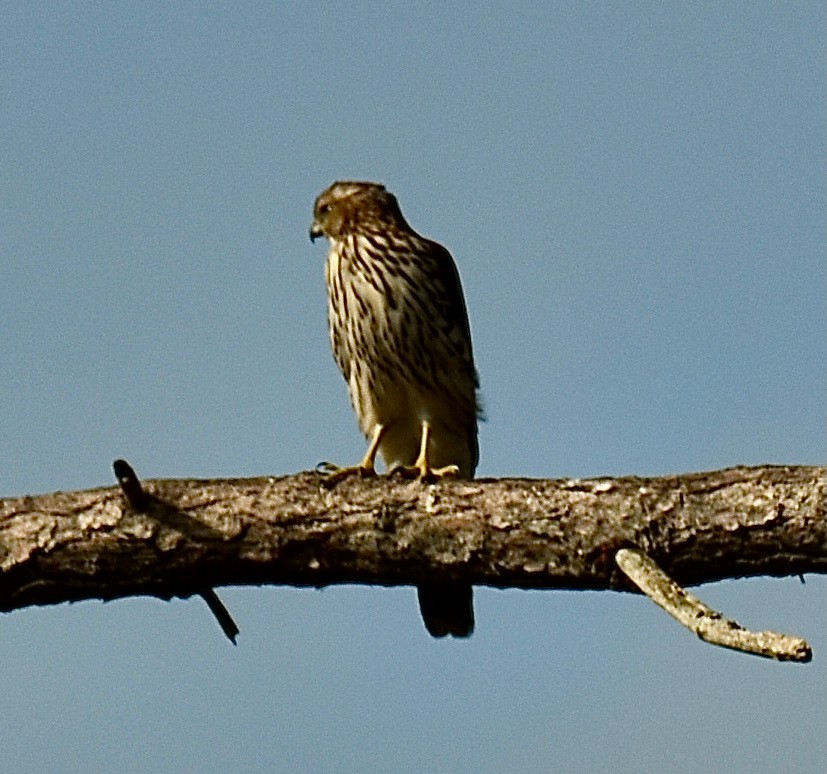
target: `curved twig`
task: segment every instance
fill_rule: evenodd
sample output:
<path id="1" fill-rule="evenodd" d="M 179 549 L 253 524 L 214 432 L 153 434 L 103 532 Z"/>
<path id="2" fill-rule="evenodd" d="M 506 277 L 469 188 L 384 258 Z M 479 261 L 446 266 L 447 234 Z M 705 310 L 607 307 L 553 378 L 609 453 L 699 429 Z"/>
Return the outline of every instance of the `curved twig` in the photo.
<path id="1" fill-rule="evenodd" d="M 807 642 L 800 638 L 770 631 L 755 632 L 745 629 L 734 621 L 711 609 L 668 576 L 646 553 L 637 549 L 624 548 L 617 552 L 615 559 L 622 571 L 651 599 L 680 623 L 708 643 L 780 661 L 809 662 L 813 652 Z"/>

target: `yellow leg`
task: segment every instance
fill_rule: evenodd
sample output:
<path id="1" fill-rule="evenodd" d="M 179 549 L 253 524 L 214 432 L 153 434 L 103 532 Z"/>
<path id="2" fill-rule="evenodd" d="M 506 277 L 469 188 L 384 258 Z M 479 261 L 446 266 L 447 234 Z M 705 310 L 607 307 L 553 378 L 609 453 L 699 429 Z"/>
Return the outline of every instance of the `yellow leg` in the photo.
<path id="1" fill-rule="evenodd" d="M 341 468 L 331 463 L 320 463 L 316 470 L 326 475 L 325 484 L 332 485 L 343 479 L 353 475 L 358 475 L 362 477 L 376 476 L 375 463 L 380 441 L 386 428 L 382 425 L 376 425 L 367 451 L 363 459 L 358 465 Z"/>
<path id="2" fill-rule="evenodd" d="M 422 480 L 430 480 L 458 475 L 459 469 L 457 465 L 448 465 L 441 468 L 432 468 L 430 464 L 429 455 L 429 449 L 431 429 L 428 421 L 422 421 L 421 432 L 420 448 L 418 456 L 413 466 L 409 468 L 403 468 L 399 471 L 403 476 L 410 477 L 416 477 Z"/>
<path id="3" fill-rule="evenodd" d="M 385 428 L 382 424 L 376 425 L 367 451 L 362 461 L 358 467 L 364 471 L 368 471 L 375 474 L 375 463 L 380 441 L 384 434 Z"/>

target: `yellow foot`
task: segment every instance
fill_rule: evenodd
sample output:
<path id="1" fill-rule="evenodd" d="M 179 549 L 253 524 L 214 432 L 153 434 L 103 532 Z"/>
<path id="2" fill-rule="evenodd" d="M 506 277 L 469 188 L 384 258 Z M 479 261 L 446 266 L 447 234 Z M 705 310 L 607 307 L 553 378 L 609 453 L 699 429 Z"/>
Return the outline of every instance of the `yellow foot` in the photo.
<path id="1" fill-rule="evenodd" d="M 459 469 L 457 465 L 448 465 L 441 468 L 432 468 L 427 465 L 414 464 L 413 466 L 399 466 L 394 468 L 391 472 L 392 475 L 398 475 L 406 479 L 417 479 L 424 482 L 432 482 L 443 478 L 456 477 L 459 473 Z"/>
<path id="2" fill-rule="evenodd" d="M 372 477 L 377 475 L 373 466 L 362 464 L 346 467 L 341 467 L 329 462 L 321 462 L 316 467 L 316 471 L 323 476 L 323 486 L 331 488 L 341 481 L 351 476 L 357 476 L 361 478 L 365 478 Z"/>
<path id="3" fill-rule="evenodd" d="M 390 472 L 400 475 L 404 478 L 415 479 L 425 482 L 430 482 L 447 477 L 455 477 L 459 475 L 459 467 L 455 464 L 448 465 L 440 468 L 433 468 L 430 463 L 429 454 L 429 446 L 431 431 L 429 421 L 422 421 L 419 454 L 412 466 L 397 466 Z"/>

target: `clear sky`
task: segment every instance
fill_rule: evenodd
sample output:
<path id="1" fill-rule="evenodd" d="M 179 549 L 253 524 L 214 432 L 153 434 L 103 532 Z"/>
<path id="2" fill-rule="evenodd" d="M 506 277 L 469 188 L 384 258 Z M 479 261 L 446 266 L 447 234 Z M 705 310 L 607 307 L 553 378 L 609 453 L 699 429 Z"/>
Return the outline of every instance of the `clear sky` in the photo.
<path id="1" fill-rule="evenodd" d="M 356 462 L 365 449 L 327 343 L 322 246 L 307 241 L 313 198 L 333 180 L 351 177 L 385 182 L 415 228 L 451 248 L 463 277 L 488 420 L 481 429 L 481 475 L 544 477 L 672 473 L 758 463 L 823 464 L 825 457 L 825 14 L 822 2 L 400 3 L 4 2 L 0 4 L 0 292 L 0 496 L 114 484 L 110 461 L 123 455 L 144 478 L 278 475 L 311 468 L 319 461 Z M 228 588 L 221 593 L 242 629 L 237 649 L 227 643 L 201 601 L 137 599 L 23 610 L 0 617 L 0 746 L 3 769 L 16 772 L 821 772 L 827 768 L 827 634 L 824 577 L 728 581 L 701 588 L 701 596 L 748 626 L 801 634 L 816 648 L 810 665 L 777 664 L 704 645 L 646 600 L 621 594 L 477 590 L 477 631 L 469 642 L 433 641 L 425 634 L 411 588 Z"/>

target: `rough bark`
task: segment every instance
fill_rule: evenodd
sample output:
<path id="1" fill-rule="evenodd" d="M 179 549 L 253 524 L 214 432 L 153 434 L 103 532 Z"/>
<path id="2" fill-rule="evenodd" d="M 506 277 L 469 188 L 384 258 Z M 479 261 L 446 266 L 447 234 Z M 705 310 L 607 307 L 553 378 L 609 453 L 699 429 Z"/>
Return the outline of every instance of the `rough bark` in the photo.
<path id="1" fill-rule="evenodd" d="M 214 586 L 245 584 L 320 586 L 334 583 L 411 584 L 438 574 L 498 587 L 635 590 L 613 560 L 619 548 L 640 547 L 680 584 L 691 585 L 727 578 L 762 575 L 778 576 L 827 572 L 827 520 L 825 516 L 825 472 L 824 468 L 767 466 L 652 478 L 445 481 L 432 485 L 392 478 L 348 478 L 329 490 L 316 472 L 284 477 L 225 480 L 153 480 L 144 482 L 143 512 L 130 506 L 122 489 L 115 487 L 0 500 L 0 610 L 90 598 L 109 599 L 131 595 L 188 596 Z"/>

